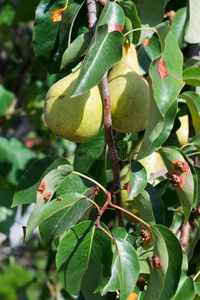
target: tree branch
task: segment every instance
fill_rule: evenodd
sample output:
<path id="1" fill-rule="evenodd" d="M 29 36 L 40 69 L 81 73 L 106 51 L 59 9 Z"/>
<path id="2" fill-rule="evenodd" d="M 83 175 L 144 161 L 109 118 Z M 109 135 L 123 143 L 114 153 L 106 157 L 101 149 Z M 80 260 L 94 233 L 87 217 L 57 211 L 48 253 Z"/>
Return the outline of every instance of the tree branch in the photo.
<path id="1" fill-rule="evenodd" d="M 120 176 L 119 163 L 119 158 L 116 149 L 114 141 L 112 126 L 111 111 L 111 101 L 109 88 L 108 84 L 107 75 L 105 75 L 102 79 L 100 84 L 104 107 L 104 122 L 105 132 L 106 142 L 108 146 L 112 163 L 114 179 L 113 187 L 114 191 L 116 191 L 120 190 L 121 186 Z M 119 221 L 119 226 L 125 227 L 124 226 L 123 213 L 121 210 L 117 210 L 117 214 Z M 122 207 L 122 203 L 121 192 L 120 192 L 116 194 L 116 204 L 120 207 Z"/>
<path id="2" fill-rule="evenodd" d="M 113 133 L 112 129 L 111 108 L 111 104 L 110 93 L 108 84 L 107 75 L 104 75 L 100 84 L 102 99 L 103 99 L 104 113 L 104 122 L 106 142 L 108 146 L 110 155 L 111 157 L 113 170 L 114 180 L 113 187 L 114 191 L 116 191 L 120 190 L 121 186 L 120 179 L 119 160 L 114 141 Z M 96 5 L 95 0 L 87 0 L 88 20 L 88 27 L 90 32 L 91 38 L 92 38 L 94 34 L 97 21 L 96 12 Z M 117 210 L 117 214 L 119 221 L 119 226 L 120 226 L 124 227 L 124 223 L 123 214 L 121 210 Z M 116 204 L 121 207 L 122 207 L 122 205 L 121 192 L 120 192 L 116 194 Z M 106 208 L 109 205 L 107 204 Z"/>
<path id="3" fill-rule="evenodd" d="M 87 13 L 88 19 L 88 26 L 90 33 L 91 39 L 93 36 L 95 31 L 97 19 L 96 14 L 96 5 L 95 0 L 87 0 L 87 2 L 86 2 L 88 14 Z"/>

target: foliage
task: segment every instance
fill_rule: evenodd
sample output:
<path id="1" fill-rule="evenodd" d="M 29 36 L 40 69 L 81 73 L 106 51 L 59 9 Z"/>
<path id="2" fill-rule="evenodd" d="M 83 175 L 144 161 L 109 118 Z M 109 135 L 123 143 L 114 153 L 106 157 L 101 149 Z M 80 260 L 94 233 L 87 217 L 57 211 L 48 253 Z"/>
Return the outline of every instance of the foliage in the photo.
<path id="1" fill-rule="evenodd" d="M 26 243 L 30 253 L 34 253 L 34 265 L 27 265 L 26 261 L 17 262 L 16 255 L 9 251 L 0 264 L 0 295 L 2 299 L 118 299 L 168 299 L 200 299 L 199 274 L 200 259 L 199 255 L 200 173 L 198 156 L 200 149 L 200 114 L 199 23 L 200 5 L 198 1 L 122 0 L 118 2 L 96 1 L 97 21 L 92 39 L 88 27 L 88 15 L 86 2 L 79 0 L 32 1 L 28 6 L 25 0 L 18 1 L 4 0 L 0 4 L 0 95 L 1 99 L 0 116 L 1 131 L 0 144 L 0 231 L 3 235 L 2 249 L 12 246 L 11 228 L 22 207 L 20 219 L 31 209 L 27 223 L 23 224 Z M 53 83 L 81 67 L 71 98 L 84 93 L 101 82 L 102 78 L 122 57 L 122 46 L 125 40 L 135 45 L 141 70 L 149 82 L 151 98 L 150 112 L 146 130 L 132 134 L 114 133 L 115 144 L 120 161 L 121 188 L 124 204 L 124 227 L 120 226 L 116 213 L 121 208 L 116 205 L 116 192 L 113 186 L 113 163 L 105 137 L 105 128 L 90 142 L 78 144 L 56 137 L 47 127 L 44 121 L 43 106 L 46 92 Z"/>

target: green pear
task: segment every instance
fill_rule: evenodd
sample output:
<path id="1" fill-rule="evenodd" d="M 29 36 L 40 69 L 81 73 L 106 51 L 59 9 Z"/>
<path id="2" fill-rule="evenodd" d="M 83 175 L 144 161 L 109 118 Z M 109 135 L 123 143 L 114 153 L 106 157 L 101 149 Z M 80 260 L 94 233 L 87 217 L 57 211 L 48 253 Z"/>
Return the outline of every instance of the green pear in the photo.
<path id="1" fill-rule="evenodd" d="M 136 51 L 134 45 L 132 44 L 125 43 L 123 47 L 123 54 L 122 61 L 113 66 L 108 76 L 108 80 L 109 84 L 111 99 L 111 107 L 112 121 L 113 129 L 123 133 L 133 133 L 138 132 L 146 128 L 146 126 L 149 114 L 150 102 L 150 96 L 148 83 L 141 73 L 138 63 Z"/>
<path id="2" fill-rule="evenodd" d="M 57 82 L 51 87 L 47 93 L 45 101 L 44 112 L 44 118 L 47 125 L 55 134 L 68 140 L 79 143 L 85 142 L 90 140 L 96 136 L 102 128 L 103 124 L 103 105 L 98 86 L 96 86 L 89 91 L 82 95 L 72 98 L 70 98 L 77 78 L 79 74 L 79 70 L 67 76 Z"/>

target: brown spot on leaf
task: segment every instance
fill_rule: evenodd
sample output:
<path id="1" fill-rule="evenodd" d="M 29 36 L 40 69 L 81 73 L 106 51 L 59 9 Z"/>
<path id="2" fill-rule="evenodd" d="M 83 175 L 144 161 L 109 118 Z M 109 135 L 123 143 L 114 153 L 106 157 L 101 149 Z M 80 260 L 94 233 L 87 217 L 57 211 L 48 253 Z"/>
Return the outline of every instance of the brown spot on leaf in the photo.
<path id="1" fill-rule="evenodd" d="M 169 180 L 173 187 L 177 188 L 175 189 L 179 189 L 181 188 L 186 184 L 186 180 L 183 176 L 178 173 L 172 172 L 170 175 Z"/>
<path id="2" fill-rule="evenodd" d="M 190 173 L 191 173 L 190 168 L 188 164 L 185 160 L 177 160 L 173 162 L 172 161 L 172 166 L 175 172 L 177 172 L 181 174 Z"/>
<path id="3" fill-rule="evenodd" d="M 130 181 L 128 182 L 123 185 L 123 189 L 127 190 L 127 193 L 129 193 L 131 189 L 130 185 Z"/>
<path id="4" fill-rule="evenodd" d="M 92 189 L 91 193 L 93 197 L 94 197 L 94 196 L 99 194 L 99 187 L 97 185 Z"/>
<path id="5" fill-rule="evenodd" d="M 39 187 L 37 193 L 43 193 L 46 188 L 46 184 L 47 184 L 45 180 L 43 179 L 41 182 Z"/>
<path id="6" fill-rule="evenodd" d="M 52 23 L 56 23 L 61 21 L 64 10 L 68 7 L 68 2 L 66 2 L 65 6 L 61 8 L 57 8 L 52 11 L 51 12 L 51 17 Z"/>
<path id="7" fill-rule="evenodd" d="M 50 192 L 52 191 L 46 191 L 43 196 L 44 197 L 42 197 L 44 201 L 45 199 L 45 201 L 49 199 L 50 198 L 52 193 Z"/>
<path id="8" fill-rule="evenodd" d="M 152 259 L 153 266 L 157 269 L 160 270 L 160 267 L 161 269 L 163 265 L 162 264 L 159 258 L 156 254 L 153 254 Z"/>

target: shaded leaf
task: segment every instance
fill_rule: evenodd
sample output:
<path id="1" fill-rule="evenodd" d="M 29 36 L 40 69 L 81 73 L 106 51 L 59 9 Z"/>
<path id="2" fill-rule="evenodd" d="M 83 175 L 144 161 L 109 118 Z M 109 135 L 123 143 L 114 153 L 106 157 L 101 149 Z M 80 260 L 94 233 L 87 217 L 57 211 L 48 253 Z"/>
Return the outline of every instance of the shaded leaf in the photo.
<path id="1" fill-rule="evenodd" d="M 75 154 L 75 158 L 74 165 L 75 170 L 82 173 L 87 174 L 89 173 L 92 166 L 100 157 L 102 155 L 105 144 L 105 133 L 103 129 L 95 138 L 87 142 L 81 144 L 78 148 Z"/>
<path id="2" fill-rule="evenodd" d="M 90 41 L 90 33 L 88 32 L 82 34 L 75 39 L 64 52 L 62 58 L 60 69 L 67 69 L 65 68 L 71 69 L 77 65 L 77 64 L 81 59 L 89 45 Z"/>
<path id="3" fill-rule="evenodd" d="M 151 226 L 151 229 L 153 237 L 153 253 L 156 254 L 162 264 L 162 268 L 158 269 L 152 266 L 151 271 L 150 279 L 148 284 L 146 293 L 144 297 L 144 300 L 148 300 L 150 299 L 154 300 L 159 299 L 162 292 L 167 271 L 169 262 L 169 258 L 166 244 L 164 239 L 160 231 L 157 227 L 158 225 L 154 226 Z"/>
<path id="4" fill-rule="evenodd" d="M 119 2 L 124 11 L 125 16 L 130 20 L 132 27 L 132 28 L 128 30 L 130 30 L 141 27 L 141 23 L 139 18 L 137 12 L 135 5 L 132 1 L 128 0 L 124 0 Z M 136 44 L 139 42 L 140 36 L 141 31 L 138 30 L 138 31 L 132 33 L 133 37 L 131 43 L 132 41 L 135 45 Z"/>
<path id="5" fill-rule="evenodd" d="M 68 0 L 67 3 L 67 7 L 63 12 L 62 18 L 60 24 L 59 36 L 59 40 L 60 48 L 61 48 L 60 52 L 63 53 L 68 46 L 70 45 L 71 41 L 71 35 L 74 22 L 84 2 L 83 0 Z"/>
<path id="6" fill-rule="evenodd" d="M 131 159 L 130 177 L 130 187 L 128 187 L 128 195 L 127 199 L 130 199 L 136 197 L 139 193 L 143 191 L 147 184 L 147 174 L 146 170 L 142 165 L 140 162 L 135 162 L 132 160 Z"/>
<path id="7" fill-rule="evenodd" d="M 99 272 L 99 277 L 100 279 L 99 286 L 104 286 L 108 281 L 110 277 L 111 271 L 112 254 L 111 247 L 111 241 L 110 237 L 101 230 L 94 226 L 91 221 L 86 221 L 77 225 L 70 229 L 60 242 L 57 253 L 56 258 L 56 263 L 59 277 L 62 284 L 67 291 L 72 294 L 77 295 L 79 292 L 81 285 L 81 280 L 88 267 L 89 262 L 91 262 Z M 101 225 L 105 230 L 109 230 L 102 224 Z"/>
<path id="8" fill-rule="evenodd" d="M 200 133 L 200 95 L 199 95 L 192 91 L 187 91 L 183 93 L 179 96 L 186 100 L 185 101 L 188 107 L 193 121 L 195 131 L 196 135 L 199 131 Z"/>
<path id="9" fill-rule="evenodd" d="M 2 116 L 11 103 L 15 96 L 13 93 L 7 90 L 3 87 L 4 86 L 0 84 L 0 97 L 1 101 L 0 112 L 0 116 Z"/>
<path id="10" fill-rule="evenodd" d="M 18 138 L 14 137 L 13 137 L 9 140 L 3 137 L 0 137 L 0 175 L 5 178 L 8 182 L 14 185 L 18 185 L 17 184 L 24 172 L 24 169 L 28 167 L 32 163 L 36 160 L 36 154 L 31 150 L 24 145 Z"/>
<path id="11" fill-rule="evenodd" d="M 54 22 L 53 16 L 56 11 L 54 10 L 64 8 L 66 4 L 66 0 L 60 0 L 54 1 L 49 2 L 49 0 L 42 0 L 39 4 L 36 11 L 36 17 L 34 27 L 34 41 L 33 45 L 36 56 L 39 61 L 46 69 L 50 73 L 55 73 L 59 71 L 59 67 L 58 56 L 55 60 L 55 54 L 57 53 L 59 44 L 58 43 L 58 37 L 60 26 L 60 22 L 62 17 L 62 13 L 58 16 L 58 20 Z M 56 12 L 59 13 L 59 11 Z M 44 46 L 45 43 L 45 48 Z"/>

